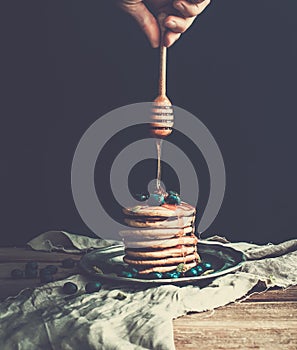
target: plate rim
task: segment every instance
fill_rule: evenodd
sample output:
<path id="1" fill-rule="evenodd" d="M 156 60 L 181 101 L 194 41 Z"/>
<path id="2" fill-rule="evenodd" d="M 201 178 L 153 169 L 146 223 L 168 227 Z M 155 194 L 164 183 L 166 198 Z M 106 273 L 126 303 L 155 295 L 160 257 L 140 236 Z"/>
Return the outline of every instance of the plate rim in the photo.
<path id="1" fill-rule="evenodd" d="M 241 256 L 241 261 L 235 265 L 228 268 L 204 275 L 188 277 L 181 277 L 173 279 L 149 279 L 131 278 L 118 276 L 111 274 L 104 273 L 102 274 L 95 271 L 90 271 L 87 266 L 84 265 L 84 261 L 88 255 L 96 253 L 98 251 L 102 250 L 102 248 L 95 249 L 87 253 L 80 259 L 79 263 L 79 267 L 87 274 L 100 279 L 103 279 L 115 282 L 115 281 L 122 282 L 132 284 L 130 283 L 139 284 L 153 284 L 157 285 L 172 284 L 181 284 L 198 282 L 202 282 L 216 278 L 227 274 L 232 273 L 240 269 L 243 264 L 247 261 L 247 258 L 243 251 L 227 245 L 223 243 L 214 241 L 201 240 L 198 242 L 198 246 L 202 244 L 206 246 L 218 246 L 226 250 L 232 251 Z M 113 248 L 124 249 L 124 244 L 119 244 L 117 245 L 111 246 L 103 248 L 103 249 Z"/>

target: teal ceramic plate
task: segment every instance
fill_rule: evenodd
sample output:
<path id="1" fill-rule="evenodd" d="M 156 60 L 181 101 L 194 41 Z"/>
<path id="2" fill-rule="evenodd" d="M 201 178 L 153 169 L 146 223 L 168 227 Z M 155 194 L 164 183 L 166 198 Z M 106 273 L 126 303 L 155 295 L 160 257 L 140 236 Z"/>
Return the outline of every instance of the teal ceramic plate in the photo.
<path id="1" fill-rule="evenodd" d="M 242 264 L 246 259 L 243 253 L 239 251 L 220 243 L 208 241 L 199 241 L 198 248 L 198 252 L 201 258 L 202 262 L 208 262 L 212 264 L 213 271 L 207 274 L 193 277 L 183 277 L 172 279 L 146 279 L 121 277 L 116 274 L 121 268 L 128 266 L 123 262 L 124 252 L 124 247 L 121 245 L 94 250 L 84 255 L 80 262 L 80 267 L 83 272 L 97 279 L 104 279 L 121 283 L 165 284 L 184 284 L 205 282 L 209 283 L 214 278 L 230 273 L 234 272 L 240 268 Z"/>

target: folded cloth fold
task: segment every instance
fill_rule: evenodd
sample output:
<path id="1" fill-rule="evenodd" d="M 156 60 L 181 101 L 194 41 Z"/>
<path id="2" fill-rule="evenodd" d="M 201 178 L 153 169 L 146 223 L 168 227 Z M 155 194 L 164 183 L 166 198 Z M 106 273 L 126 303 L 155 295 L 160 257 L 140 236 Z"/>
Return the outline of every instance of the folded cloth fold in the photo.
<path id="1" fill-rule="evenodd" d="M 48 231 L 39 235 L 26 244 L 35 250 L 48 251 L 62 251 L 68 253 L 82 253 L 92 249 L 101 248 L 121 243 L 117 241 L 91 238 L 86 236 L 70 233 L 63 231 Z"/>
<path id="2" fill-rule="evenodd" d="M 248 259 L 243 265 L 241 271 L 220 277 L 204 288 L 191 285 L 181 287 L 170 285 L 148 288 L 119 285 L 115 287 L 105 284 L 100 291 L 92 294 L 84 294 L 84 287 L 88 280 L 85 276 L 75 275 L 61 281 L 56 281 L 32 290 L 25 290 L 15 297 L 10 297 L 0 304 L 0 348 L 10 350 L 16 348 L 25 350 L 30 349 L 72 349 L 135 350 L 154 349 L 171 350 L 175 349 L 173 335 L 172 319 L 182 316 L 189 312 L 201 312 L 225 305 L 243 297 L 260 281 L 264 282 L 267 287 L 277 286 L 284 287 L 297 284 L 297 239 L 275 245 L 259 246 L 243 242 L 237 243 L 225 243 L 226 245 L 243 251 Z M 100 244 L 110 244 L 62 232 L 77 250 L 95 248 Z M 62 294 L 61 287 L 67 281 L 72 281 L 76 283 L 79 289 L 76 295 L 68 297 Z M 47 233 L 46 238 L 52 243 L 51 234 Z M 38 249 L 37 239 L 35 239 L 34 249 Z M 40 249 L 44 249 L 44 245 L 40 245 Z"/>

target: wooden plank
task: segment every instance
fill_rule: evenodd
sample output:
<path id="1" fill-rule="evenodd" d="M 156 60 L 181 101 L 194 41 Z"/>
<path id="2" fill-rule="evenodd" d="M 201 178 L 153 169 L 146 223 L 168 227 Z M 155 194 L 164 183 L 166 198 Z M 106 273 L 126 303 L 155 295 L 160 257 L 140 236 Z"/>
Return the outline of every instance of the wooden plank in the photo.
<path id="1" fill-rule="evenodd" d="M 11 279 L 11 271 L 14 269 L 19 269 L 23 271 L 25 270 L 25 266 L 26 262 L 18 262 L 16 263 L 11 262 L 7 263 L 0 263 L 0 280 L 4 280 Z M 77 271 L 73 268 L 71 269 L 67 268 L 63 268 L 61 264 L 60 263 L 50 262 L 42 262 L 38 261 L 38 269 L 41 269 L 47 266 L 48 264 L 57 266 L 58 270 L 58 272 L 54 275 L 61 278 L 66 275 L 69 275 L 69 271 Z M 26 278 L 22 279 L 26 281 Z"/>
<path id="2" fill-rule="evenodd" d="M 276 288 L 275 288 L 264 291 L 258 292 L 256 292 L 249 297 L 243 302 L 262 302 L 260 301 L 268 302 L 272 302 L 276 301 L 281 302 L 293 301 L 297 301 L 297 286 L 292 286 L 286 289 Z"/>
<path id="3" fill-rule="evenodd" d="M 5 278 L 7 279 L 1 279 L 0 297 L 0 301 L 5 299 L 10 296 L 15 296 L 22 290 L 28 288 L 33 288 L 33 289 L 44 284 L 40 282 L 39 278 L 29 279 L 26 278 L 22 279 L 16 280 L 9 278 Z M 76 272 L 72 270 L 74 269 L 68 269 L 68 271 L 64 271 L 63 274 L 59 273 L 54 275 L 54 280 L 58 280 L 63 279 L 74 274 Z"/>
<path id="4" fill-rule="evenodd" d="M 0 262 L 25 262 L 29 260 L 33 260 L 47 262 L 60 262 L 64 259 L 68 258 L 72 258 L 76 260 L 80 260 L 83 253 L 77 254 L 66 253 L 60 252 L 51 252 L 35 251 L 30 248 L 18 247 L 13 247 L 5 248 L 1 247 L 0 250 Z"/>
<path id="5" fill-rule="evenodd" d="M 258 302 L 254 303 L 238 303 L 217 309 L 213 312 L 198 313 L 185 316 L 173 321 L 176 350 L 195 349 L 203 350 L 216 349 L 226 350 L 237 349 L 255 349 L 272 350 L 276 349 L 289 350 L 297 349 L 297 302 L 291 302 L 279 303 L 277 302 Z"/>
<path id="6" fill-rule="evenodd" d="M 0 248 L 0 281 L 1 285 L 0 292 L 0 300 L 3 300 L 8 297 L 17 295 L 22 289 L 29 288 L 34 288 L 41 285 L 39 278 L 31 279 L 24 278 L 15 280 L 10 277 L 10 274 L 12 270 L 17 268 L 23 270 L 25 266 L 26 262 L 34 260 L 38 262 L 40 268 L 42 268 L 49 264 L 55 264 L 58 268 L 58 273 L 54 275 L 54 280 L 60 280 L 72 275 L 78 273 L 77 267 L 70 269 L 68 269 L 61 267 L 61 261 L 67 258 L 71 258 L 76 261 L 80 260 L 83 254 L 74 254 L 51 252 L 43 252 L 37 251 L 27 248 Z"/>
<path id="7" fill-rule="evenodd" d="M 23 270 L 24 270 L 25 262 L 20 263 L 20 262 L 15 263 L 12 262 L 8 263 L 0 263 L 0 281 L 1 285 L 0 292 L 0 300 L 3 300 L 9 296 L 14 296 L 18 294 L 22 289 L 29 288 L 34 288 L 44 284 L 40 282 L 39 277 L 31 279 L 26 278 L 16 279 L 11 278 L 10 273 L 13 269 L 17 268 Z M 70 269 L 61 267 L 61 264 L 55 264 L 52 262 L 39 262 L 39 268 L 43 268 L 50 263 L 56 265 L 58 268 L 58 272 L 54 276 L 54 280 L 59 280 L 78 273 L 78 266 Z"/>

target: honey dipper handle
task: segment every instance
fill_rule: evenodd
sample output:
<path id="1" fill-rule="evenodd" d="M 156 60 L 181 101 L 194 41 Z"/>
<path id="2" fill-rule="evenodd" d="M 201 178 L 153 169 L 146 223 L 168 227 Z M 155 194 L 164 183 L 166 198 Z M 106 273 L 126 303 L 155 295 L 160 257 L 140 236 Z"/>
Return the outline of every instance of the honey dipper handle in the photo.
<path id="1" fill-rule="evenodd" d="M 166 14 L 162 13 L 158 15 L 158 19 L 160 30 L 160 61 L 159 82 L 159 95 L 162 96 L 166 96 L 166 75 L 167 55 L 167 48 L 164 44 L 164 34 L 166 29 L 165 28 L 163 24 L 164 19 L 166 18 Z"/>

